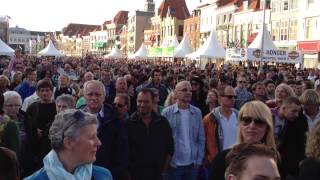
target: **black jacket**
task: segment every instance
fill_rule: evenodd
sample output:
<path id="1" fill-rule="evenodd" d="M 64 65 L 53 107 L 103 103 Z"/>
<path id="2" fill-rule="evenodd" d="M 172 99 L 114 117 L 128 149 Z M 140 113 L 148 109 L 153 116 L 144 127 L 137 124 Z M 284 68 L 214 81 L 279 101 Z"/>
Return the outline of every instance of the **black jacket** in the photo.
<path id="1" fill-rule="evenodd" d="M 318 159 L 310 158 L 305 158 L 307 159 L 303 160 L 300 166 L 299 179 L 300 180 L 319 180 L 320 178 L 320 161 Z"/>
<path id="2" fill-rule="evenodd" d="M 98 115 L 99 126 L 98 127 L 98 137 L 101 141 L 101 145 L 98 150 L 96 156 L 96 161 L 94 164 L 101 166 L 110 170 L 112 174 L 114 180 L 122 179 L 122 177 L 127 170 L 128 162 L 128 156 L 127 158 L 128 150 L 128 144 L 127 137 L 125 133 L 123 124 L 121 124 L 118 118 L 118 114 L 116 110 L 111 106 L 107 104 L 104 104 L 103 111 L 104 116 L 102 117 Z M 83 110 L 86 111 L 86 107 L 84 107 Z"/>
<path id="3" fill-rule="evenodd" d="M 135 114 L 134 112 L 126 123 L 127 132 L 128 136 L 129 148 L 129 170 L 132 180 L 161 180 L 161 174 L 164 168 L 166 158 L 169 154 L 172 157 L 174 150 L 174 146 L 172 133 L 171 128 L 166 118 L 155 113 L 152 114 L 153 118 L 148 129 L 136 112 Z"/>

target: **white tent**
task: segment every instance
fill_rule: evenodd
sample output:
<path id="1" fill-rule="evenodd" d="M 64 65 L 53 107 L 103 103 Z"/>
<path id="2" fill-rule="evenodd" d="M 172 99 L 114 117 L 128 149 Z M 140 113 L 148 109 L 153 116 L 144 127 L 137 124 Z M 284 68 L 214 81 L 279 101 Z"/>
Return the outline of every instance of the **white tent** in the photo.
<path id="1" fill-rule="evenodd" d="M 171 43 L 170 43 L 169 47 L 171 47 L 176 48 L 179 44 L 177 37 L 175 36 Z"/>
<path id="2" fill-rule="evenodd" d="M 210 35 L 206 41 L 196 52 L 186 55 L 187 57 L 192 58 L 198 58 L 202 57 L 213 58 L 225 58 L 225 49 L 221 46 L 218 43 L 214 30 L 212 30 L 210 34 Z"/>
<path id="3" fill-rule="evenodd" d="M 6 44 L 0 39 L 0 55 L 6 55 L 10 56 L 14 54 L 14 50 Z"/>
<path id="4" fill-rule="evenodd" d="M 249 48 L 251 48 L 262 49 L 262 42 L 263 44 L 263 49 L 275 50 L 279 49 L 274 45 L 274 44 L 269 33 L 265 24 L 264 24 L 260 31 L 254 40 L 248 47 Z"/>
<path id="5" fill-rule="evenodd" d="M 51 40 L 50 39 L 49 43 L 46 48 L 45 48 L 39 52 L 38 51 L 38 55 L 45 56 L 55 56 L 57 57 L 64 56 L 64 54 L 57 50 Z"/>
<path id="6" fill-rule="evenodd" d="M 114 47 L 111 52 L 107 55 L 104 57 L 111 58 L 123 58 L 124 56 L 118 48 L 119 47 Z"/>
<path id="7" fill-rule="evenodd" d="M 147 58 L 149 53 L 148 54 L 148 50 L 143 43 L 142 43 L 140 47 L 136 53 L 129 57 L 134 58 Z"/>
<path id="8" fill-rule="evenodd" d="M 184 58 L 186 55 L 191 53 L 192 51 L 192 47 L 191 47 L 189 39 L 187 35 L 186 34 L 178 46 L 175 48 L 174 53 L 174 57 L 179 57 Z"/>

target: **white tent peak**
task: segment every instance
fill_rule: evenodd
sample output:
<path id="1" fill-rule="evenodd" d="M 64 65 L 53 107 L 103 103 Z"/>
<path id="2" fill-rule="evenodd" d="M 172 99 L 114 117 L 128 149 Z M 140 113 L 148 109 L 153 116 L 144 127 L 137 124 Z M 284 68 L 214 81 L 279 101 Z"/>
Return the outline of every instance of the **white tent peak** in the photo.
<path id="1" fill-rule="evenodd" d="M 179 42 L 176 35 L 170 44 L 169 47 L 171 47 L 176 48 L 179 44 Z"/>
<path id="2" fill-rule="evenodd" d="M 133 58 L 147 58 L 148 56 L 148 50 L 145 46 L 143 42 L 140 47 L 132 57 Z"/>
<path id="3" fill-rule="evenodd" d="M 50 39 L 49 43 L 46 48 L 45 48 L 39 52 L 38 51 L 38 55 L 45 56 L 64 56 L 64 54 L 57 50 L 51 40 Z"/>
<path id="4" fill-rule="evenodd" d="M 104 57 L 113 58 L 123 58 L 124 56 L 121 52 L 117 46 L 115 46 L 109 54 Z"/>
<path id="5" fill-rule="evenodd" d="M 5 55 L 12 56 L 14 54 L 14 50 L 5 43 L 0 39 L 0 55 Z"/>
<path id="6" fill-rule="evenodd" d="M 202 57 L 200 56 L 211 58 L 225 58 L 225 50 L 218 42 L 214 30 L 212 30 L 209 36 L 204 44 L 195 52 L 187 55 L 187 57 L 193 58 Z"/>
<path id="7" fill-rule="evenodd" d="M 179 45 L 175 48 L 174 53 L 174 57 L 184 57 L 188 54 L 189 54 L 193 51 L 191 46 L 190 43 L 188 36 L 189 35 L 185 35 Z"/>
<path id="8" fill-rule="evenodd" d="M 254 40 L 248 47 L 249 48 L 253 48 L 262 49 L 262 42 L 263 44 L 263 48 L 266 49 L 271 49 L 276 50 L 277 48 L 274 44 L 268 31 L 267 28 L 266 24 L 265 23 Z"/>

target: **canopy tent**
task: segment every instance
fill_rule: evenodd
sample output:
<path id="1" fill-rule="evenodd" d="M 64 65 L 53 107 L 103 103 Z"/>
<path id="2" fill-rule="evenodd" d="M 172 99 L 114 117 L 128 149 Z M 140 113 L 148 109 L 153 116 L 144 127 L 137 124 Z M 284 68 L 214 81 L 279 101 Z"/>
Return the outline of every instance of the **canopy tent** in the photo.
<path id="1" fill-rule="evenodd" d="M 136 53 L 130 56 L 130 58 L 141 58 L 139 59 L 143 58 L 147 58 L 149 53 L 148 50 L 143 43 L 142 43 L 140 47 Z"/>
<path id="2" fill-rule="evenodd" d="M 171 43 L 170 43 L 169 47 L 171 47 L 176 48 L 179 44 L 179 42 L 176 36 L 175 36 Z"/>
<path id="3" fill-rule="evenodd" d="M 216 37 L 214 30 L 212 30 L 210 34 L 210 35 L 206 41 L 197 51 L 187 55 L 186 56 L 190 58 L 199 58 L 203 57 L 212 58 L 221 58 L 221 59 L 225 58 L 225 49 L 221 46 L 219 44 Z"/>
<path id="4" fill-rule="evenodd" d="M 14 50 L 5 43 L 0 39 L 0 55 L 4 55 L 11 56 L 14 54 Z"/>
<path id="5" fill-rule="evenodd" d="M 38 55 L 45 56 L 53 56 L 57 57 L 64 56 L 64 54 L 57 50 L 51 40 L 50 39 L 49 43 L 46 48 L 45 48 L 39 52 L 38 51 Z"/>
<path id="6" fill-rule="evenodd" d="M 118 47 L 115 46 L 109 54 L 104 57 L 111 58 L 123 58 L 124 56 L 118 48 Z"/>
<path id="7" fill-rule="evenodd" d="M 280 50 L 275 46 L 267 29 L 266 24 L 264 24 L 259 33 L 252 43 L 248 46 L 247 53 L 248 60 L 255 61 L 271 62 L 282 63 L 301 63 L 302 59 L 301 52 L 297 51 L 292 51 Z"/>
<path id="8" fill-rule="evenodd" d="M 177 57 L 184 58 L 188 53 L 189 55 L 192 51 L 192 47 L 191 47 L 189 39 L 187 35 L 186 34 L 178 46 L 175 48 L 174 53 L 174 57 Z"/>

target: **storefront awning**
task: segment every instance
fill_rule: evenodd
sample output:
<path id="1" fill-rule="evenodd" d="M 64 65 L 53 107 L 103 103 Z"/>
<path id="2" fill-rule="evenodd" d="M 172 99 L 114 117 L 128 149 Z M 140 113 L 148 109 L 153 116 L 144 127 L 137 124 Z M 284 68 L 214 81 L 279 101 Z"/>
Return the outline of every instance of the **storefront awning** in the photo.
<path id="1" fill-rule="evenodd" d="M 298 50 L 300 50 L 304 53 L 315 53 L 320 52 L 320 40 L 316 40 L 318 41 L 299 41 L 298 44 Z"/>

